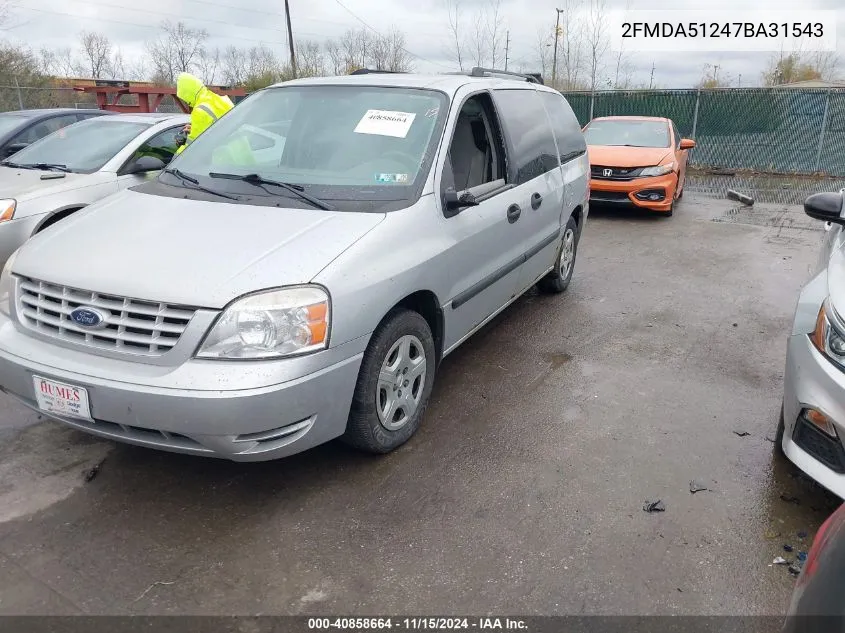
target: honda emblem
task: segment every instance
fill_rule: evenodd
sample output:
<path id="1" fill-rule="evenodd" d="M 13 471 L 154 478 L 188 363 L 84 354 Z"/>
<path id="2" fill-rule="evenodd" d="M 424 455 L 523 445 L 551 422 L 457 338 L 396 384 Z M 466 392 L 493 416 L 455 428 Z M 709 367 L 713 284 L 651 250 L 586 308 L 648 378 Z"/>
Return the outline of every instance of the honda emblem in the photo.
<path id="1" fill-rule="evenodd" d="M 612 169 L 603 169 L 603 176 L 606 177 L 611 177 L 613 173 Z"/>

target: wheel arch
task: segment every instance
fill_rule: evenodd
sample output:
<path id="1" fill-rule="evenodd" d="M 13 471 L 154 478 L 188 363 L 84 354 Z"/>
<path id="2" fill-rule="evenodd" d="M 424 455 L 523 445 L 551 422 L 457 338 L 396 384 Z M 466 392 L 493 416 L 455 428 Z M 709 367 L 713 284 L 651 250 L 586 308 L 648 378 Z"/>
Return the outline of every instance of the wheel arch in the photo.
<path id="1" fill-rule="evenodd" d="M 85 205 L 80 205 L 71 205 L 58 209 L 52 211 L 37 225 L 33 232 L 33 236 L 42 230 L 55 223 L 84 208 L 85 208 Z"/>
<path id="2" fill-rule="evenodd" d="M 406 309 L 416 312 L 425 319 L 431 330 L 435 345 L 436 361 L 438 365 L 443 356 L 443 344 L 445 328 L 444 323 L 444 316 L 437 297 L 434 292 L 427 290 L 418 290 L 404 297 L 389 309 L 381 321 L 382 322 L 397 309 Z"/>

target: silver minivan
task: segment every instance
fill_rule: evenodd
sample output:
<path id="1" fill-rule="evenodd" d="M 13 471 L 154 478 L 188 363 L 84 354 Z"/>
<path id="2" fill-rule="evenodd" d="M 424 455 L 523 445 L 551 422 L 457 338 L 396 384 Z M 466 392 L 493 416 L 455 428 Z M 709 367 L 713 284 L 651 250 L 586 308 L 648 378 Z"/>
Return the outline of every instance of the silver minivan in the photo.
<path id="1" fill-rule="evenodd" d="M 470 75 L 365 74 L 288 82 L 254 93 L 203 134 L 156 179 L 115 194 L 36 235 L 11 256 L 0 277 L 0 385 L 3 391 L 50 417 L 93 434 L 143 446 L 241 461 L 267 460 L 293 454 L 340 436 L 360 449 L 383 454 L 406 442 L 420 426 L 440 361 L 529 288 L 561 293 L 572 277 L 579 238 L 588 216 L 589 165 L 580 126 L 563 95 L 525 77 L 503 77 L 475 71 Z"/>

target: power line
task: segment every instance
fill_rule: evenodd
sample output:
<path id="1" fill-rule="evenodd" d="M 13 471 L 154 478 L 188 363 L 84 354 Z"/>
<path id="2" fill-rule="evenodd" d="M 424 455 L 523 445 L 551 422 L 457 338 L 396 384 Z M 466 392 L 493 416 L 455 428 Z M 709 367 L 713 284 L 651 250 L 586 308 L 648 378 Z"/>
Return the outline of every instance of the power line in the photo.
<path id="1" fill-rule="evenodd" d="M 135 8 L 123 5 L 91 0 L 87 0 L 84 4 L 118 9 L 122 11 L 129 11 L 147 14 L 159 15 L 180 20 L 186 20 L 185 16 L 179 14 L 142 8 Z M 197 18 L 191 17 L 190 22 L 205 22 L 224 25 L 229 27 L 235 26 L 252 30 L 262 30 L 275 31 L 283 34 L 287 34 L 285 30 L 273 27 L 253 26 L 235 22 L 228 20 L 221 20 L 209 18 Z M 47 11 L 19 5 L 12 5 L 16 8 L 41 11 Z M 301 32 L 305 35 L 309 35 L 317 37 L 326 37 L 321 34 L 305 32 Z M 86 15 L 84 19 L 88 19 Z"/>
<path id="2" fill-rule="evenodd" d="M 252 13 L 260 15 L 273 16 L 285 18 L 284 12 L 276 12 L 237 6 L 215 2 L 208 0 L 184 0 L 192 3 L 239 11 Z M 319 18 L 305 17 L 297 17 L 297 21 L 308 21 L 334 25 L 348 28 L 348 23 L 341 22 Z M 434 37 L 442 36 L 442 33 L 427 32 L 423 32 L 415 30 L 415 33 L 427 35 Z"/>
<path id="3" fill-rule="evenodd" d="M 337 4 L 365 26 L 378 35 L 380 35 L 380 32 L 355 13 L 339 0 L 334 0 Z M 423 61 L 445 68 L 453 69 L 452 67 L 433 61 L 415 53 L 402 46 L 402 50 L 408 54 Z"/>

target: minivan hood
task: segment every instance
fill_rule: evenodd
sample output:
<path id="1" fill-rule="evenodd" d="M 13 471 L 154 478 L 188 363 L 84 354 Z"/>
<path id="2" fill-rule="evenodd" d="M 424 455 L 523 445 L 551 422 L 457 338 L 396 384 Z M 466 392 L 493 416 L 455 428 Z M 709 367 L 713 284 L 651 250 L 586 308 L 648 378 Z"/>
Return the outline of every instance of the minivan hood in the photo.
<path id="1" fill-rule="evenodd" d="M 20 251 L 12 270 L 16 274 L 75 288 L 138 299 L 218 309 L 243 294 L 263 289 L 309 282 L 334 259 L 382 221 L 385 214 L 322 211 L 317 209 L 284 208 L 191 200 L 151 195 L 127 190 L 100 201 L 28 241 Z"/>
<path id="2" fill-rule="evenodd" d="M 588 147 L 588 152 L 590 164 L 611 167 L 642 167 L 659 165 L 671 152 L 671 148 L 628 147 L 622 146 L 601 146 L 593 145 Z"/>
<path id="3" fill-rule="evenodd" d="M 29 169 L 17 169 L 0 166 L 0 198 L 28 199 L 80 186 L 82 182 L 91 178 L 90 174 L 67 173 Z"/>

